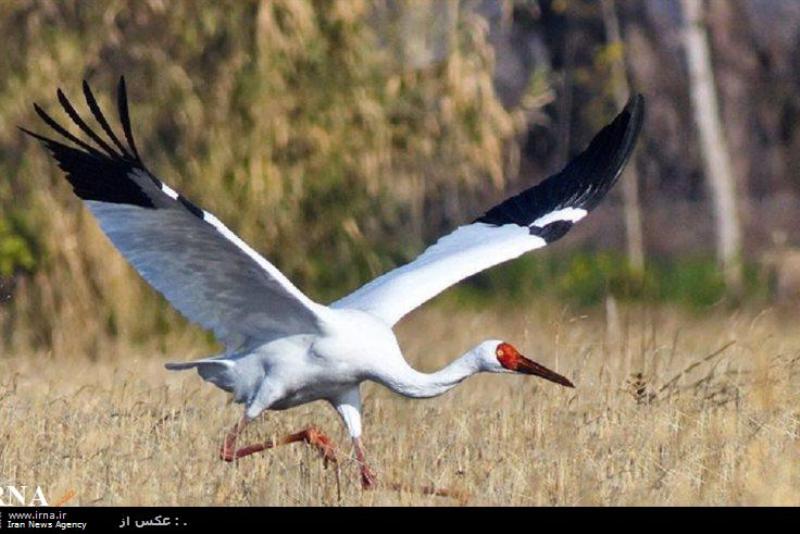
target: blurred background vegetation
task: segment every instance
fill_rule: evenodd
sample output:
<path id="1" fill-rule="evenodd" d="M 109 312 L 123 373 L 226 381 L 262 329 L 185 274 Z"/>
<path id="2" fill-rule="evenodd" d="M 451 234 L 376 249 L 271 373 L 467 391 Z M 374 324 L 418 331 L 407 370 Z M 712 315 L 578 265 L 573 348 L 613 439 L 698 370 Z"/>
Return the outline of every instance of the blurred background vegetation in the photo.
<path id="1" fill-rule="evenodd" d="M 0 323 L 5 349 L 31 347 L 98 356 L 116 344 L 200 335 L 139 279 L 107 241 L 43 150 L 21 134 L 16 125 L 43 131 L 31 107 L 34 101 L 58 116 L 56 87 L 79 101 L 81 79 L 88 79 L 105 110 L 113 110 L 117 76 L 126 75 L 134 130 L 144 161 L 164 180 L 219 217 L 316 300 L 330 301 L 394 266 L 410 260 L 438 236 L 471 219 L 501 199 L 557 171 L 620 107 L 631 87 L 647 96 L 648 117 L 631 170 L 594 217 L 552 248 L 478 276 L 445 297 L 465 304 L 499 297 L 522 304 L 535 297 L 558 299 L 576 307 L 592 306 L 612 299 L 675 303 L 700 311 L 715 305 L 794 300 L 800 292 L 800 254 L 794 250 L 800 188 L 800 61 L 800 4 L 792 0 L 671 1 L 553 0 L 441 0 L 426 2 L 391 0 L 109 1 L 99 2 L 15 0 L 0 5 L 4 52 L 0 57 Z M 708 187 L 707 147 L 698 136 L 698 109 L 712 111 L 722 128 L 731 171 L 723 177 L 735 193 L 735 214 L 714 213 L 716 189 Z M 715 78 L 716 106 L 697 105 L 687 58 L 686 13 L 693 1 L 699 4 Z M 742 235 L 730 258 L 721 258 L 716 236 L 726 215 Z M 739 275 L 726 276 L 732 260 Z"/>

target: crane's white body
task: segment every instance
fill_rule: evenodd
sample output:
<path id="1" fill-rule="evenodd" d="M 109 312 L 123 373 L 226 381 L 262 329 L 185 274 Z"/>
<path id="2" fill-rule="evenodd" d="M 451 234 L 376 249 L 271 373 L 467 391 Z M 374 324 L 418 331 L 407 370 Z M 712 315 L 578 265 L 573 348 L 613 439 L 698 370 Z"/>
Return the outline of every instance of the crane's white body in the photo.
<path id="1" fill-rule="evenodd" d="M 412 368 L 404 358 L 393 330 L 380 319 L 360 310 L 330 308 L 320 334 L 292 336 L 281 338 L 218 357 L 182 363 L 167 364 L 168 368 L 175 370 L 197 368 L 203 378 L 232 393 L 236 401 L 246 405 L 246 418 L 252 419 L 265 410 L 282 410 L 318 400 L 325 400 L 331 403 L 340 415 L 351 437 L 356 438 L 361 435 L 361 403 L 359 385 L 368 380 L 384 385 L 393 391 L 408 397 L 421 398 L 439 395 L 478 371 L 504 371 L 492 358 L 499 340 L 486 341 L 437 373 L 421 373 Z"/>
<path id="2" fill-rule="evenodd" d="M 168 365 L 172 369 L 198 367 L 201 376 L 232 393 L 236 401 L 246 404 L 248 417 L 253 418 L 266 409 L 282 410 L 317 400 L 327 400 L 336 407 L 344 396 L 351 402 L 358 397 L 358 385 L 365 380 L 380 381 L 381 371 L 389 365 L 401 366 L 405 363 L 392 330 L 380 321 L 359 310 L 330 310 L 321 333 L 308 335 L 301 334 L 277 339 L 209 359 Z"/>
<path id="3" fill-rule="evenodd" d="M 236 401 L 245 404 L 245 419 L 253 419 L 265 410 L 279 410 L 318 400 L 327 400 L 335 407 L 355 441 L 362 433 L 359 385 L 366 380 L 377 382 L 400 394 L 415 398 L 437 396 L 477 372 L 524 372 L 570 386 L 569 380 L 521 356 L 513 347 L 498 340 L 486 340 L 435 374 L 420 373 L 408 366 L 392 329 L 403 316 L 460 280 L 559 239 L 594 208 L 617 179 L 632 150 L 642 121 L 643 101 L 635 97 L 617 118 L 597 135 L 588 148 L 559 173 L 492 208 L 480 218 L 442 238 L 412 262 L 387 273 L 328 307 L 313 301 L 292 284 L 287 277 L 207 211 L 201 209 L 151 174 L 138 156 L 130 126 L 124 80 L 119 81 L 119 113 L 127 143 L 122 143 L 106 120 L 85 81 L 84 92 L 89 109 L 108 137 L 103 139 L 87 125 L 59 89 L 58 98 L 69 117 L 95 144 L 87 143 L 69 132 L 38 107 L 34 107 L 43 120 L 73 146 L 24 130 L 49 148 L 79 197 L 85 201 L 107 235 L 140 274 L 189 319 L 214 332 L 227 349 L 218 357 L 166 365 L 173 370 L 196 368 L 203 378 L 232 393 Z"/>

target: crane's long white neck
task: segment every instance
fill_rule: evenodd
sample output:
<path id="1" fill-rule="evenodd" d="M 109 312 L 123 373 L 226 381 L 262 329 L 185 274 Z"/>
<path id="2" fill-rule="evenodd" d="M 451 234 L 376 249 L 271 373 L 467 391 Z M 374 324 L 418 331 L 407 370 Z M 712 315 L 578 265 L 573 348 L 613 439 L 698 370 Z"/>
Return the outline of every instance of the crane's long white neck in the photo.
<path id="1" fill-rule="evenodd" d="M 381 377 L 380 381 L 393 391 L 406 397 L 419 398 L 426 398 L 438 396 L 446 392 L 470 376 L 482 370 L 478 356 L 473 351 L 469 351 L 439 371 L 432 373 L 425 373 L 417 371 L 407 364 L 396 369 L 389 375 Z"/>

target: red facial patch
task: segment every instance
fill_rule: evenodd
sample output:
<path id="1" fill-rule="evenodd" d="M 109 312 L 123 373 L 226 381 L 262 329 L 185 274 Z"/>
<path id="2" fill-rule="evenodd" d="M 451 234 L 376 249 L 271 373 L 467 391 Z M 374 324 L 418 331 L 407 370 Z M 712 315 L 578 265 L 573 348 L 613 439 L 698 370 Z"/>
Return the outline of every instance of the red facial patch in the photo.
<path id="1" fill-rule="evenodd" d="M 517 369 L 520 356 L 519 352 L 511 345 L 505 342 L 499 344 L 496 349 L 496 356 L 498 360 L 504 368 L 514 371 L 518 370 Z"/>

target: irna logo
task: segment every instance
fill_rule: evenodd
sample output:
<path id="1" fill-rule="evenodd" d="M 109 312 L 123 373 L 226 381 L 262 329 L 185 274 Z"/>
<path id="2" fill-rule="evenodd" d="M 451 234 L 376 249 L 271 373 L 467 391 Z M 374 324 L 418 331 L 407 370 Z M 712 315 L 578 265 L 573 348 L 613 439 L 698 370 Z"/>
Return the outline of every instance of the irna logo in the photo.
<path id="1" fill-rule="evenodd" d="M 34 488 L 24 485 L 20 486 L 10 485 L 0 485 L 0 506 L 48 506 L 48 502 L 40 486 Z"/>

